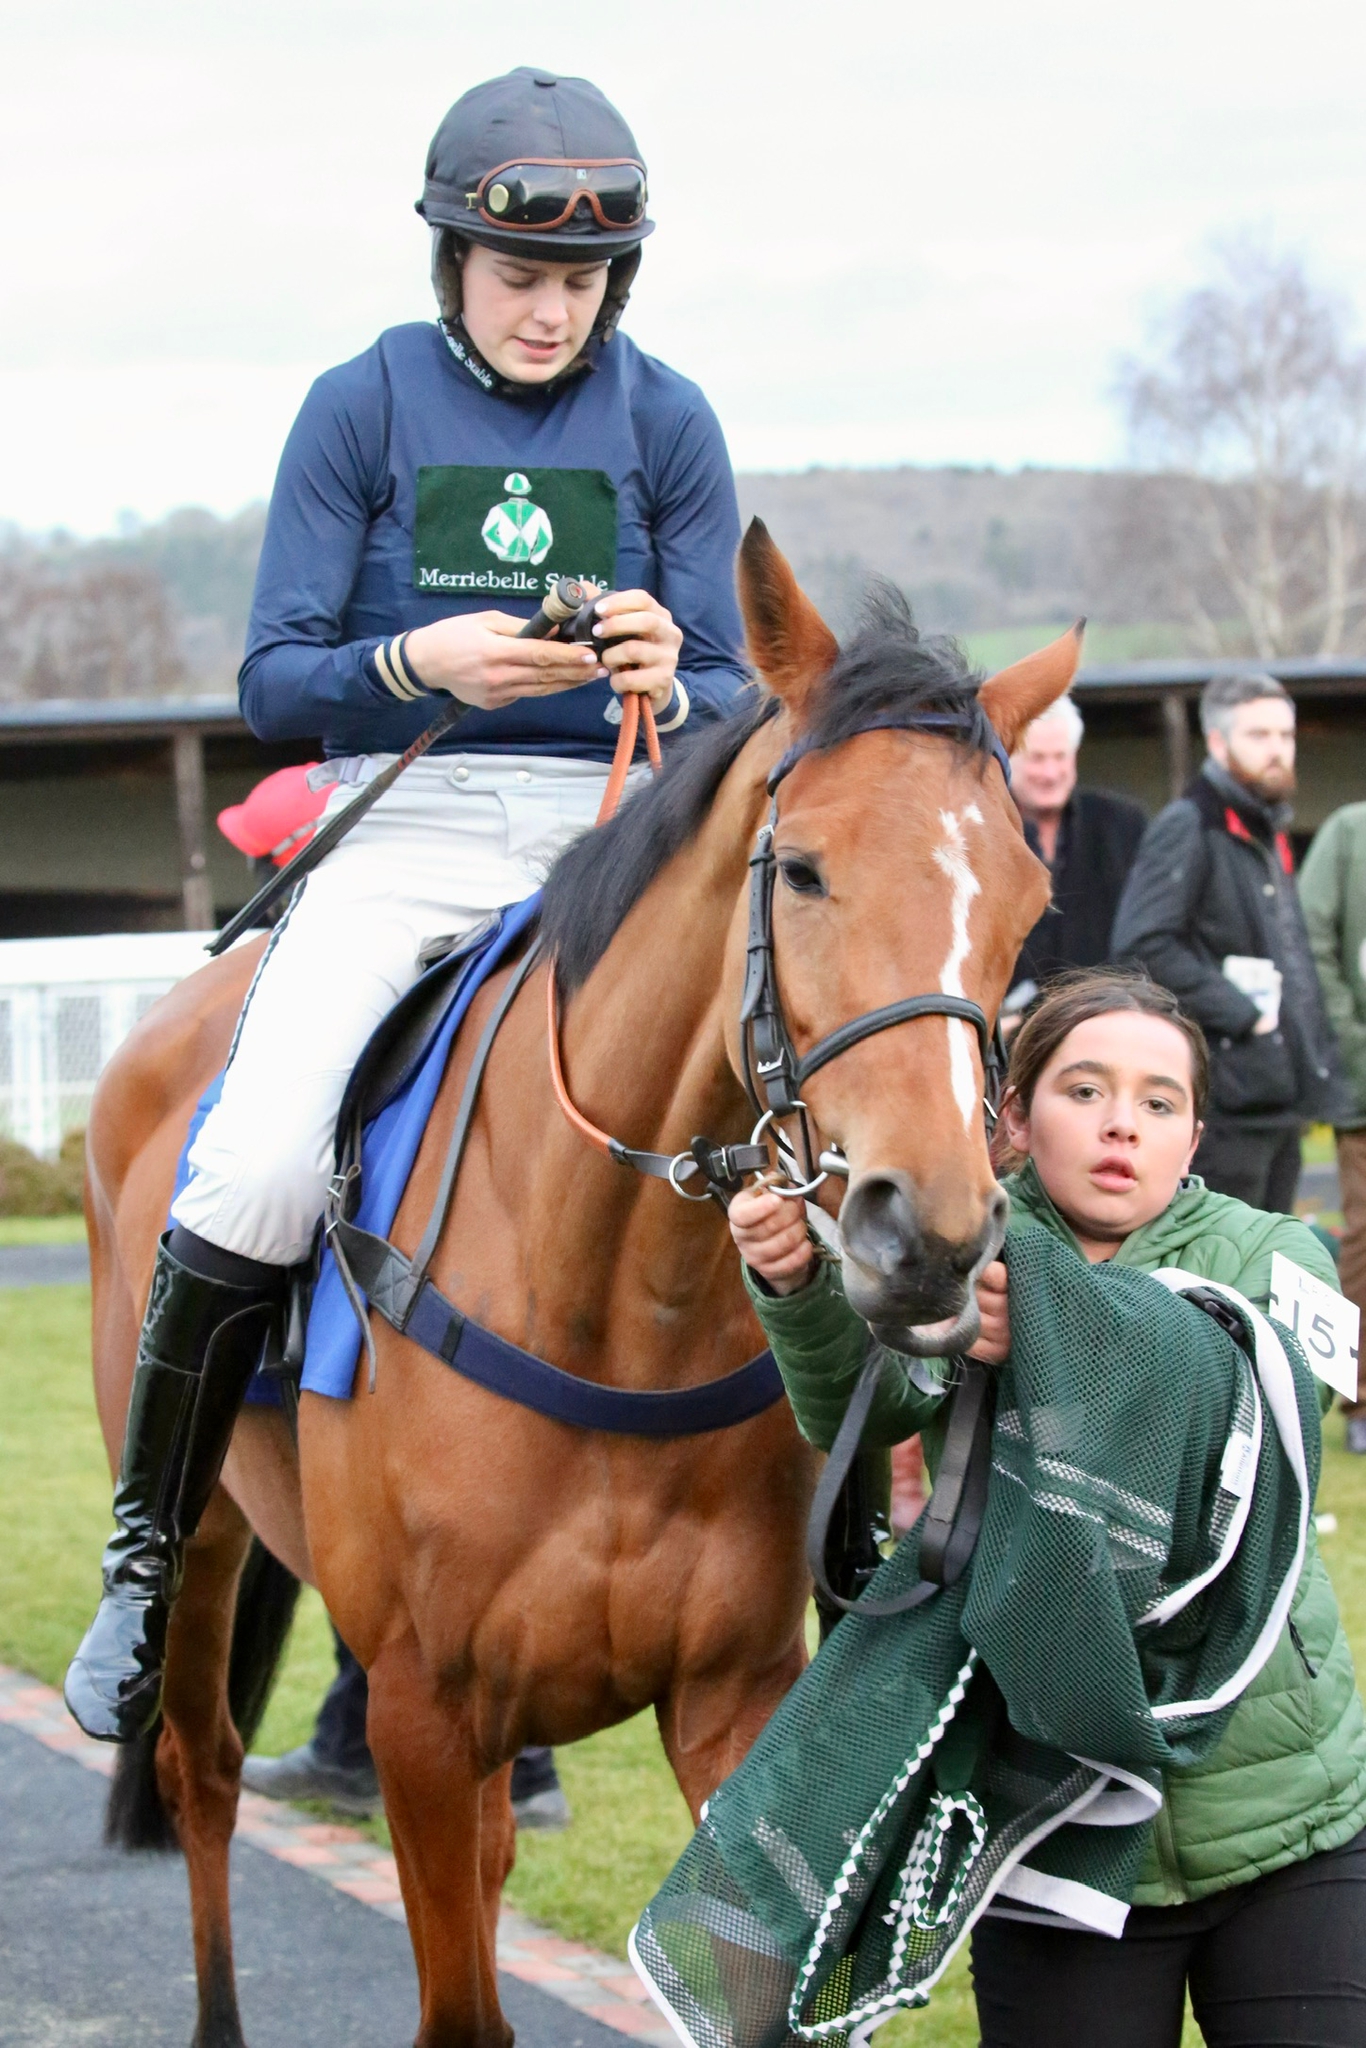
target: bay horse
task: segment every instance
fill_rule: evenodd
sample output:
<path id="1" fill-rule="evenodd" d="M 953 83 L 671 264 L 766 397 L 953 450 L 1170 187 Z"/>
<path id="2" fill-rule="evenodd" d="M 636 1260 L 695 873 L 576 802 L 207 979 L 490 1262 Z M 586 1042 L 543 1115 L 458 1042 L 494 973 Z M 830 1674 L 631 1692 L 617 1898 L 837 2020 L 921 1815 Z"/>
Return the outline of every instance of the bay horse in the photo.
<path id="1" fill-rule="evenodd" d="M 110 1802 L 114 1835 L 147 1842 L 169 1824 L 188 1864 L 199 2002 L 197 2048 L 239 2048 L 227 1882 L 243 1742 L 280 1638 L 237 1593 L 252 1529 L 291 1572 L 315 1585 L 370 1676 L 369 1725 L 418 1969 L 421 2048 L 506 2048 L 495 1978 L 495 1920 L 514 1849 L 509 1762 L 526 1743 L 566 1744 L 653 1706 L 668 1759 L 693 1815 L 740 1759 L 803 1665 L 808 1588 L 802 1539 L 817 1463 L 782 1401 L 737 1427 L 665 1442 L 573 1429 L 486 1391 L 377 1320 L 374 1391 L 361 1370 L 350 1401 L 302 1395 L 295 1438 L 280 1410 L 248 1408 L 197 1536 L 171 1622 L 160 1730 L 122 1754 Z M 737 1025 L 746 960 L 746 873 L 775 761 L 799 741 L 806 749 L 778 790 L 772 949 L 786 1022 L 798 1051 L 848 1019 L 922 990 L 969 998 L 994 1019 L 1020 943 L 1045 905 L 1048 889 L 992 754 L 993 730 L 1006 750 L 1071 680 L 1080 641 L 1075 633 L 980 686 L 953 649 L 921 640 L 894 592 L 843 654 L 758 521 L 743 542 L 738 572 L 750 651 L 762 681 L 757 705 L 703 731 L 607 826 L 570 846 L 548 879 L 540 928 L 559 985 L 563 1070 L 579 1110 L 632 1146 L 678 1150 L 698 1132 L 739 1140 L 754 1120 L 740 1083 Z M 688 1202 L 588 1147 L 555 1104 L 548 1057 L 546 965 L 536 966 L 509 1012 L 493 1050 L 434 1276 L 449 1298 L 493 1331 L 587 1381 L 640 1391 L 690 1387 L 732 1371 L 762 1347 L 719 1205 Z M 978 1041 L 967 1023 L 940 1014 L 879 1032 L 824 1066 L 806 1094 L 819 1139 L 848 1160 L 841 1233 L 847 1286 L 865 1316 L 923 1350 L 970 1302 L 972 1277 L 1000 1242 L 1005 1207 L 987 1156 Z M 259 946 L 217 959 L 160 1001 L 104 1072 L 87 1137 L 96 1392 L 111 1462 L 116 1467 L 142 1306 L 193 1106 L 225 1058 Z M 429 1213 L 472 1050 L 507 973 L 484 988 L 465 1022 L 391 1236 L 411 1253 Z M 228 1675 L 236 1608 L 248 1669 Z"/>

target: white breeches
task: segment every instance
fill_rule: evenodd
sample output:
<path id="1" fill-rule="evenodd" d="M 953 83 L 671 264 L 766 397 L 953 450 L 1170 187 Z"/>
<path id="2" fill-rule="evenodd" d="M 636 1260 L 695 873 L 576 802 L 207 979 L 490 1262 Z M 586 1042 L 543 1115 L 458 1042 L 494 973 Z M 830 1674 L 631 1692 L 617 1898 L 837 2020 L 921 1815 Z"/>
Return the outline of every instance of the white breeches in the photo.
<path id="1" fill-rule="evenodd" d="M 274 935 L 246 1002 L 218 1105 L 209 1113 L 190 1153 L 190 1181 L 172 1207 L 173 1219 L 222 1249 L 284 1266 L 307 1256 L 333 1169 L 334 1127 L 343 1091 L 356 1059 L 378 1022 L 418 977 L 418 949 L 431 938 L 470 931 L 488 912 L 532 893 L 566 843 L 593 825 L 608 773 L 606 766 L 560 758 L 467 755 L 417 761 L 309 877 Z M 368 757 L 348 771 L 365 783 L 394 757 Z M 326 815 L 355 795 L 355 780 L 337 786 Z"/>

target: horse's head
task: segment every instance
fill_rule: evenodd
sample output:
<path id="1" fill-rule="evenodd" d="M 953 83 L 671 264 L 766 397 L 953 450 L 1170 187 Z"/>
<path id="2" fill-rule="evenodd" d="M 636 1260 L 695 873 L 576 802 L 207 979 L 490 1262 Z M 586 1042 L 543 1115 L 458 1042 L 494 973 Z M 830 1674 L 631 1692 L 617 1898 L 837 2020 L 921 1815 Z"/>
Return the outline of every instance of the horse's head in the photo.
<path id="1" fill-rule="evenodd" d="M 1080 629 L 980 686 L 951 647 L 919 640 L 905 607 L 890 592 L 844 651 L 799 589 L 786 561 L 756 520 L 741 550 L 740 585 L 752 658 L 783 709 L 776 728 L 778 750 L 802 749 L 776 790 L 773 954 L 782 1009 L 798 1057 L 850 1020 L 917 994 L 968 998 L 994 1022 L 1019 949 L 1049 899 L 1047 872 L 1029 850 L 992 743 L 992 732 L 1009 752 L 1031 720 L 1066 690 L 1078 662 Z M 1001 1244 L 1008 1207 L 990 1164 L 983 1109 L 984 1077 L 977 1033 L 969 1021 L 932 1014 L 896 1024 L 849 1046 L 812 1075 L 801 1091 L 822 1142 L 844 1151 L 850 1176 L 838 1214 L 847 1298 L 887 1341 L 921 1356 L 964 1347 L 976 1336 L 975 1278 Z"/>

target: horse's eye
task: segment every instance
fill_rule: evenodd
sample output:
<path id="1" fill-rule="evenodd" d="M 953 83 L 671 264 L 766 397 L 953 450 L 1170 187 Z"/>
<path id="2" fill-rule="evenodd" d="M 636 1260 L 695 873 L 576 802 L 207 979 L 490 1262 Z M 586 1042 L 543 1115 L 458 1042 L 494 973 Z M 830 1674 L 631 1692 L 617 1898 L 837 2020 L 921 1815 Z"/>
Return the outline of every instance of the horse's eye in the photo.
<path id="1" fill-rule="evenodd" d="M 822 895 L 826 893 L 825 883 L 818 869 L 812 861 L 800 855 L 790 855 L 779 858 L 778 866 L 786 885 L 796 893 Z"/>

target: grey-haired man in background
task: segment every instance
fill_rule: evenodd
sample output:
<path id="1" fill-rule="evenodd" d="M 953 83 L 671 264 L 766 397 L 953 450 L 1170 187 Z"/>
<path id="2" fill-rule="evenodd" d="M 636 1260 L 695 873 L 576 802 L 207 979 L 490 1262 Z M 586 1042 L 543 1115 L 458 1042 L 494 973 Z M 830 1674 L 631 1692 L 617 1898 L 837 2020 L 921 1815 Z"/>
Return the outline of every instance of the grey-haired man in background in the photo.
<path id="1" fill-rule="evenodd" d="M 1028 727 L 1012 757 L 1012 787 L 1030 849 L 1048 865 L 1052 887 L 1052 902 L 1022 945 L 1004 1008 L 1007 1030 L 1050 979 L 1069 970 L 1097 966 L 1109 960 L 1112 927 L 1122 891 L 1148 822 L 1144 810 L 1129 798 L 1078 784 L 1078 753 L 1084 734 L 1083 720 L 1070 695 L 1058 700 Z"/>
<path id="2" fill-rule="evenodd" d="M 1205 1029 L 1211 1051 L 1211 1107 L 1194 1167 L 1214 1189 L 1264 1209 L 1290 1211 L 1295 1198 L 1303 1127 L 1308 1120 L 1338 1121 L 1351 1110 L 1300 907 L 1287 828 L 1295 782 L 1295 710 L 1282 684 L 1265 672 L 1247 670 L 1218 676 L 1204 689 L 1200 709 L 1208 756 L 1183 796 L 1165 808 L 1148 828 L 1120 903 L 1113 936 L 1114 956 L 1144 965 Z"/>

